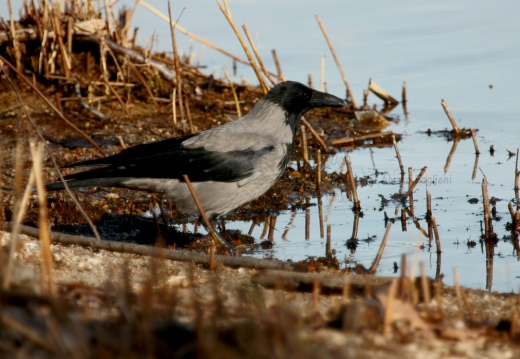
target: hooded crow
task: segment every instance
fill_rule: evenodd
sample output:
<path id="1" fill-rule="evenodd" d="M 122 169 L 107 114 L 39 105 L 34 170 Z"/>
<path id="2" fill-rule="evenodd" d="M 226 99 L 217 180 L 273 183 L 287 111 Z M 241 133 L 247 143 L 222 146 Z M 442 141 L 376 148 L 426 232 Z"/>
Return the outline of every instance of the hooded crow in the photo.
<path id="1" fill-rule="evenodd" d="M 200 214 L 182 175 L 188 175 L 203 208 L 213 226 L 217 218 L 262 195 L 281 177 L 289 162 L 293 143 L 302 115 L 312 108 L 346 106 L 346 102 L 335 96 L 314 90 L 298 82 L 286 81 L 275 86 L 243 117 L 233 122 L 196 134 L 137 145 L 112 156 L 70 164 L 64 167 L 75 167 L 92 166 L 97 168 L 65 176 L 67 185 L 72 188 L 92 186 L 113 186 L 161 193 L 173 201 L 178 209 L 190 215 Z M 47 190 L 64 190 L 63 183 L 47 184 Z M 229 245 L 222 237 L 218 236 L 225 244 Z"/>

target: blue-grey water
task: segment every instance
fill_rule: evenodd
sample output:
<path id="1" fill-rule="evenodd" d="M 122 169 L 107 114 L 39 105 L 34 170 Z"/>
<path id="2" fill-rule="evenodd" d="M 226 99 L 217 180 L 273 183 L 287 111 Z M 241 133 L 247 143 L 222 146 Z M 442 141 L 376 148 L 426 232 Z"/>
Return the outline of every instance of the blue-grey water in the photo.
<path id="1" fill-rule="evenodd" d="M 387 129 L 403 135 L 399 147 L 405 168 L 413 167 L 415 177 L 423 166 L 428 166 L 427 177 L 442 246 L 441 272 L 446 283 L 453 284 L 453 270 L 457 267 L 462 285 L 477 288 L 518 292 L 520 288 L 520 262 L 505 226 L 510 219 L 507 205 L 514 197 L 514 180 L 515 158 L 508 155 L 508 150 L 515 152 L 520 145 L 518 109 L 520 102 L 519 72 L 520 54 L 520 2 L 454 1 L 419 2 L 405 1 L 341 1 L 337 0 L 235 1 L 228 2 L 237 25 L 246 24 L 268 68 L 275 72 L 270 50 L 276 49 L 285 78 L 306 83 L 310 73 L 315 84 L 319 84 L 321 57 L 326 55 L 325 78 L 328 92 L 344 96 L 345 88 L 314 16 L 319 14 L 334 45 L 358 103 L 362 102 L 362 93 L 371 78 L 399 100 L 403 81 L 407 83 L 408 118 L 399 105 L 391 114 L 400 120 Z M 399 169 L 393 148 L 375 148 L 350 150 L 349 154 L 356 177 L 370 176 L 376 183 L 357 187 L 363 213 L 359 221 L 357 250 L 353 253 L 344 245 L 351 236 L 354 218 L 351 202 L 339 191 L 333 199 L 330 195 L 323 197 L 325 222 L 332 225 L 332 248 L 341 262 L 355 261 L 370 267 L 385 232 L 384 211 L 394 219 L 397 203 L 392 202 L 381 211 L 381 194 L 387 199 L 399 191 Z M 179 23 L 189 31 L 240 57 L 245 58 L 235 35 L 214 0 L 178 0 L 172 2 L 173 17 L 177 18 L 184 7 Z M 281 213 L 277 220 L 273 249 L 256 251 L 255 256 L 272 256 L 286 260 L 298 260 L 325 254 L 325 240 L 320 237 L 318 207 L 314 205 L 311 209 L 310 239 L 305 239 L 305 211 L 297 212 L 285 240 L 282 236 L 291 219 L 291 211 Z M 393 275 L 393 262 L 400 264 L 401 255 L 406 252 L 410 269 L 418 261 L 424 261 L 428 275 L 435 277 L 437 261 L 435 245 L 430 248 L 427 241 L 408 216 L 406 232 L 398 221 L 391 228 L 387 245 L 377 271 L 380 275 Z M 499 240 L 494 250 L 492 276 L 487 277 L 485 248 L 480 241 L 483 216 L 481 184 L 484 174 L 489 182 L 489 195 L 498 199 L 496 207 L 501 221 L 492 221 Z M 476 176 L 473 180 L 475 152 L 471 139 L 460 141 L 447 172 L 444 167 L 453 144 L 440 136 L 427 136 L 426 129 L 436 131 L 451 128 L 440 103 L 441 98 L 445 98 L 460 128 L 478 128 L 477 137 L 481 152 Z M 169 25 L 138 4 L 133 23 L 140 28 L 140 43 L 144 44 L 154 33 L 156 50 L 171 51 Z M 207 67 L 204 71 L 223 77 L 225 68 L 231 73 L 233 64 L 230 59 L 179 34 L 180 47 L 185 54 L 191 47 L 194 59 Z M 425 230 L 426 186 L 421 182 L 414 193 L 415 216 Z M 247 66 L 239 65 L 233 80 L 257 83 L 254 74 Z M 345 151 L 327 161 L 327 169 L 339 170 Z M 229 222 L 226 227 L 248 231 L 251 223 Z M 148 2 L 167 15 L 167 4 L 164 0 Z M 380 106 L 382 102 L 371 94 L 368 102 Z M 5 4 L 0 4 L 1 17 L 7 18 Z M 263 228 L 257 226 L 252 236 L 260 237 Z M 120 5 L 132 6 L 134 1 L 121 1 Z M 478 198 L 478 204 L 468 203 L 470 198 Z M 492 144 L 495 150 L 493 157 L 488 150 Z"/>

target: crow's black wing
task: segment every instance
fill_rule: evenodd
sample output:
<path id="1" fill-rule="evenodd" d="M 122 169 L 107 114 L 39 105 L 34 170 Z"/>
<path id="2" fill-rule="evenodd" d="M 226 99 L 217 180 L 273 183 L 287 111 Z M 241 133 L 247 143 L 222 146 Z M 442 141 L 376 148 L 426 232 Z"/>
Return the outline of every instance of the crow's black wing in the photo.
<path id="1" fill-rule="evenodd" d="M 90 166 L 102 166 L 102 167 L 66 176 L 66 180 L 78 180 L 120 178 L 169 178 L 183 180 L 182 175 L 187 174 L 191 181 L 216 181 L 235 182 L 250 176 L 253 172 L 257 161 L 263 156 L 274 150 L 273 145 L 258 149 L 249 148 L 224 152 L 206 150 L 202 147 L 183 147 L 183 142 L 192 136 L 179 137 L 135 146 L 125 150 L 116 155 L 94 160 L 85 161 L 66 166 L 67 167 Z"/>

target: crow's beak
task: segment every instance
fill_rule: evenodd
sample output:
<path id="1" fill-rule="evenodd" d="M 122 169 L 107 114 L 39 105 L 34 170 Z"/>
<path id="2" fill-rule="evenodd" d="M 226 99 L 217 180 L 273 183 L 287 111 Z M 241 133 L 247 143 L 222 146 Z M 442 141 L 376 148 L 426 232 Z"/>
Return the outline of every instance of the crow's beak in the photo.
<path id="1" fill-rule="evenodd" d="M 318 91 L 314 91 L 311 96 L 310 105 L 313 107 L 344 107 L 348 104 L 343 100 L 333 95 L 325 93 Z"/>

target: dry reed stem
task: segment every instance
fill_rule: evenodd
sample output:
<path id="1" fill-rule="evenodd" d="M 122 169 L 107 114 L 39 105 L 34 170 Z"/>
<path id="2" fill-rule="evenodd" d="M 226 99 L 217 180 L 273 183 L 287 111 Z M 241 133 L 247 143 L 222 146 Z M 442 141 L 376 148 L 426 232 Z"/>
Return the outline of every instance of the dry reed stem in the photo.
<path id="1" fill-rule="evenodd" d="M 519 187 L 520 173 L 520 172 L 518 168 L 519 160 L 519 149 L 517 148 L 516 154 L 515 173 L 515 179 L 514 183 L 515 183 L 514 187 L 515 193 L 515 197 L 517 200 L 517 210 L 520 205 Z"/>
<path id="2" fill-rule="evenodd" d="M 291 217 L 288 224 L 286 225 L 286 229 L 285 229 L 283 234 L 282 235 L 282 239 L 285 240 L 286 240 L 288 234 L 293 224 L 297 214 L 297 212 L 293 211 L 291 215 Z"/>
<path id="3" fill-rule="evenodd" d="M 268 93 L 269 89 L 256 63 L 239 30 L 235 24 L 231 14 L 230 9 L 228 5 L 227 0 L 224 0 L 224 4 L 221 3 L 220 0 L 216 0 L 217 3 L 221 11 L 225 16 L 236 35 L 239 41 L 242 46 L 247 57 L 250 63 L 251 68 L 252 67 L 259 82 L 259 84 L 264 93 Z"/>
<path id="4" fill-rule="evenodd" d="M 305 218 L 305 240 L 309 240 L 310 238 L 310 225 L 311 221 L 310 210 L 310 198 L 307 197 L 306 200 L 306 208 L 305 213 L 306 211 Z"/>
<path id="5" fill-rule="evenodd" d="M 272 52 L 273 60 L 275 62 L 275 66 L 277 70 L 277 75 L 279 83 L 280 82 L 284 81 L 284 77 L 282 73 L 282 69 L 278 58 L 277 53 L 275 49 L 274 49 L 270 52 Z"/>
<path id="6" fill-rule="evenodd" d="M 406 193 L 402 198 L 403 200 L 407 198 L 412 194 L 414 189 L 419 182 L 426 171 L 427 170 L 427 166 L 425 166 L 421 171 L 412 184 Z"/>
<path id="7" fill-rule="evenodd" d="M 380 261 L 384 251 L 389 236 L 390 230 L 393 224 L 393 222 L 389 221 L 384 236 L 377 253 L 375 258 L 371 266 L 368 271 L 368 273 L 373 274 L 375 274 L 378 265 Z"/>
<path id="8" fill-rule="evenodd" d="M 238 98 L 237 94 L 235 90 L 234 85 L 227 70 L 224 69 L 224 73 L 227 79 L 231 89 L 234 99 L 237 111 L 237 118 L 241 118 L 242 116 L 242 115 Z"/>
<path id="9" fill-rule="evenodd" d="M 482 185 L 483 207 L 484 214 L 485 234 L 485 238 L 487 239 L 491 238 L 492 232 L 493 234 L 492 220 L 490 208 L 490 203 L 489 196 L 488 192 L 487 179 L 484 177 L 482 181 Z"/>
<path id="10" fill-rule="evenodd" d="M 324 238 L 324 224 L 323 211 L 323 207 L 321 199 L 321 195 L 318 195 L 318 212 L 319 218 L 320 234 L 320 238 Z"/>
<path id="11" fill-rule="evenodd" d="M 319 16 L 316 13 L 315 17 L 328 45 L 335 62 L 342 78 L 347 90 L 347 93 L 354 108 L 357 108 L 353 94 L 351 90 L 347 79 L 340 62 L 337 56 L 333 46 L 328 36 L 324 26 Z"/>
<path id="12" fill-rule="evenodd" d="M 453 267 L 454 275 L 454 284 L 457 301 L 458 313 L 458 317 L 459 319 L 463 319 L 464 315 L 463 303 L 461 293 L 460 286 L 459 275 L 457 267 Z"/>
<path id="13" fill-rule="evenodd" d="M 470 128 L 470 131 L 472 138 L 474 144 L 475 150 L 476 155 L 479 155 L 480 153 L 479 149 L 475 132 L 473 128 Z"/>
<path id="14" fill-rule="evenodd" d="M 387 104 L 393 105 L 394 106 L 398 104 L 399 102 L 389 94 L 382 88 L 373 81 L 370 78 L 369 83 L 369 88 L 368 86 L 369 91 L 373 93 Z"/>
<path id="15" fill-rule="evenodd" d="M 350 160 L 345 155 L 344 160 L 345 165 L 346 164 L 347 168 L 348 178 L 347 178 L 352 189 L 353 198 L 354 204 L 354 210 L 358 212 L 361 208 L 360 202 L 358 198 L 357 191 L 357 189 L 351 164 Z"/>
<path id="16" fill-rule="evenodd" d="M 406 275 L 407 271 L 407 256 L 404 252 L 401 256 L 401 264 L 399 281 L 400 297 L 401 299 L 405 299 L 409 293 L 408 292 L 410 282 L 407 277 Z"/>
<path id="17" fill-rule="evenodd" d="M 395 135 L 392 135 L 392 139 L 393 145 L 395 150 L 399 165 L 402 177 L 403 175 L 404 177 L 405 172 L 404 168 L 400 154 L 397 144 L 396 140 Z"/>
<path id="18" fill-rule="evenodd" d="M 327 230 L 326 249 L 326 256 L 327 258 L 331 258 L 332 257 L 331 246 L 331 224 L 328 224 L 327 226 Z"/>
<path id="19" fill-rule="evenodd" d="M 36 189 L 38 194 L 39 214 L 38 226 L 40 230 L 40 246 L 41 256 L 40 260 L 41 280 L 41 284 L 42 292 L 54 297 L 56 294 L 52 264 L 52 260 L 49 224 L 47 209 L 47 197 L 45 187 L 45 182 L 43 178 L 42 158 L 43 152 L 43 146 L 41 143 L 36 147 L 35 143 L 31 142 L 30 145 L 31 154 L 33 159 L 33 170 L 35 174 Z"/>
<path id="20" fill-rule="evenodd" d="M 410 215 L 413 219 L 414 215 L 414 207 L 413 196 L 413 192 L 412 192 L 409 197 L 409 209 Z M 410 188 L 413 181 L 413 171 L 412 167 L 408 167 L 408 177 L 409 187 L 407 188 Z"/>
<path id="21" fill-rule="evenodd" d="M 302 142 L 303 160 L 304 158 L 305 163 L 309 163 L 308 149 L 307 144 L 306 133 L 304 124 L 300 126 Z"/>
<path id="22" fill-rule="evenodd" d="M 395 278 L 391 283 L 387 295 L 387 299 L 384 316 L 383 327 L 383 336 L 387 337 L 389 336 L 392 322 L 393 309 L 395 298 L 397 291 L 397 281 Z"/>
<path id="23" fill-rule="evenodd" d="M 173 23 L 171 15 L 171 10 L 170 1 L 168 1 L 168 8 L 169 20 L 171 36 L 174 58 L 174 64 L 176 79 L 176 89 L 178 98 L 179 108 L 181 120 L 185 120 L 185 115 L 184 108 L 182 92 L 182 80 L 180 67 L 180 63 L 177 45 L 176 39 L 175 28 L 179 29 L 179 25 L 177 23 Z M 175 97 L 171 100 L 175 101 Z"/>
<path id="24" fill-rule="evenodd" d="M 321 150 L 318 149 L 317 151 L 316 164 L 317 178 L 318 188 L 319 190 L 319 184 L 321 183 L 322 171 L 321 154 Z"/>
<path id="25" fill-rule="evenodd" d="M 177 119 L 176 102 L 177 104 L 176 97 L 176 93 L 177 89 L 178 88 L 174 87 L 172 93 L 172 114 L 174 126 L 174 133 L 177 128 Z"/>
<path id="26" fill-rule="evenodd" d="M 403 81 L 402 92 L 402 103 L 404 106 L 407 102 L 407 90 L 406 81 Z"/>
<path id="27" fill-rule="evenodd" d="M 246 36 L 260 67 L 260 68 L 264 74 L 271 83 L 272 85 L 276 85 L 277 82 L 274 79 L 266 68 L 264 64 L 256 46 L 245 24 L 242 27 Z"/>
<path id="28" fill-rule="evenodd" d="M 193 186 L 187 174 L 184 174 L 183 177 L 190 192 L 198 209 L 202 219 L 207 229 L 210 233 L 210 235 L 212 238 L 212 247 L 215 246 L 217 241 L 219 241 L 219 240 L 210 222 L 207 217 Z"/>
<path id="29" fill-rule="evenodd" d="M 260 239 L 264 239 L 265 238 L 267 234 L 269 229 L 270 219 L 271 218 L 267 217 L 264 223 L 264 225 L 262 233 L 260 237 Z"/>
<path id="30" fill-rule="evenodd" d="M 312 135 L 320 145 L 326 153 L 329 153 L 330 152 L 326 144 L 316 132 L 307 120 L 302 116 L 301 121 L 307 128 Z"/>
<path id="31" fill-rule="evenodd" d="M 451 124 L 453 128 L 454 134 L 457 135 L 461 132 L 460 131 L 450 111 L 448 106 L 444 100 L 445 99 L 441 98 L 441 104 Z"/>
<path id="32" fill-rule="evenodd" d="M 58 43 L 58 47 L 60 51 L 60 56 L 62 60 L 62 67 L 65 76 L 68 80 L 70 77 L 71 61 L 68 56 L 61 32 L 61 29 L 59 21 L 58 16 L 55 11 L 51 11 L 52 23 L 54 28 L 55 36 L 55 40 L 57 39 Z"/>
<path id="33" fill-rule="evenodd" d="M 3 64 L 5 64 L 15 72 L 18 76 L 20 78 L 32 88 L 48 105 L 66 124 L 83 137 L 95 148 L 104 156 L 107 155 L 105 151 L 83 131 L 67 119 L 65 117 L 49 99 L 33 84 L 31 80 L 28 79 L 11 64 L 4 58 L 0 55 L 0 66 L 5 75 L 5 71 L 3 68 Z"/>
<path id="34" fill-rule="evenodd" d="M 443 251 L 441 251 L 441 246 L 440 237 L 438 232 L 438 228 L 436 222 L 436 220 L 434 216 L 431 216 L 430 222 L 431 220 L 436 242 L 436 247 L 438 255 L 439 254 Z"/>

